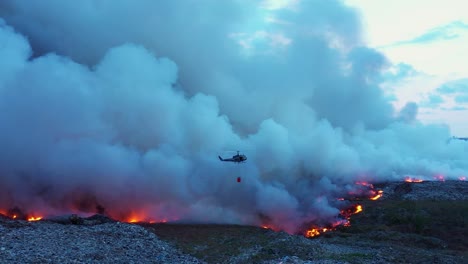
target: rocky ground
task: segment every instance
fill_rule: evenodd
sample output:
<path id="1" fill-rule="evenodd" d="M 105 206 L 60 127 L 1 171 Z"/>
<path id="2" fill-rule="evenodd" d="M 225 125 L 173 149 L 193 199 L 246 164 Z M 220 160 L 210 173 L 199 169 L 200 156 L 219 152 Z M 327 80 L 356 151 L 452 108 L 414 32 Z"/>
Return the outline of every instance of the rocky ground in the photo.
<path id="1" fill-rule="evenodd" d="M 29 222 L 8 220 L 4 218 L 0 220 L 0 263 L 197 263 L 198 261 L 193 257 L 183 254 L 172 246 L 158 238 L 155 234 L 140 226 L 112 221 L 85 220 L 80 223 L 73 223 L 63 220 Z"/>
<path id="2" fill-rule="evenodd" d="M 8 219 L 0 216 L 0 263 L 468 263 L 468 182 L 459 181 L 404 183 L 399 182 L 376 184 L 376 187 L 384 190 L 384 197 L 377 201 L 360 201 L 364 208 L 364 212 L 351 218 L 351 227 L 341 228 L 312 239 L 256 227 L 228 225 L 134 224 L 117 222 L 102 216 L 83 218 L 72 216 L 63 216 L 52 219 L 33 222 Z"/>

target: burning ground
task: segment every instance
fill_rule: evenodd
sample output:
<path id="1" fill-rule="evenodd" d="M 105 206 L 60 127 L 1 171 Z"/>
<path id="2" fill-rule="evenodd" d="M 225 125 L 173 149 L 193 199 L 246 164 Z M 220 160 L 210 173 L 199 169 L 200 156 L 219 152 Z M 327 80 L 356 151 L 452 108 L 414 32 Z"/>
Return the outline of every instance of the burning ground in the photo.
<path id="1" fill-rule="evenodd" d="M 195 263 L 199 262 L 218 263 L 327 263 L 466 263 L 468 246 L 466 239 L 468 235 L 468 182 L 462 181 L 425 181 L 421 183 L 393 182 L 374 185 L 390 194 L 378 200 L 361 200 L 362 212 L 351 217 L 349 227 L 342 226 L 313 238 L 306 238 L 302 235 L 291 235 L 265 228 L 250 226 L 207 224 L 154 224 L 146 223 L 132 224 L 119 222 L 103 216 L 96 216 L 85 218 L 74 216 L 62 216 L 49 219 L 31 222 L 0 217 L 0 257 L 6 263 L 25 263 L 40 262 L 65 263 L 69 262 L 122 263 L 138 262 L 155 263 Z"/>
<path id="2" fill-rule="evenodd" d="M 374 185 L 369 183 L 360 181 L 355 183 L 353 187 L 349 187 L 348 193 L 343 193 L 344 196 L 336 199 L 334 206 L 341 209 L 336 214 L 327 218 L 317 218 L 313 221 L 303 223 L 300 227 L 296 227 L 294 232 L 290 232 L 290 234 L 298 234 L 310 238 L 315 237 L 327 232 L 334 231 L 340 227 L 349 227 L 351 216 L 362 212 L 363 208 L 359 201 L 369 200 L 375 201 L 381 198 L 383 194 L 383 190 L 375 189 Z M 145 211 L 131 211 L 125 214 L 115 215 L 108 213 L 106 209 L 93 201 L 85 200 L 84 204 L 79 202 L 68 210 L 73 211 L 78 213 L 72 215 L 78 218 L 85 214 L 89 215 L 92 212 L 125 222 L 132 223 L 144 222 L 147 223 L 188 222 L 187 220 L 171 219 L 163 218 L 161 219 L 149 218 Z M 40 211 L 40 209 L 32 211 L 25 210 L 18 207 L 14 207 L 7 210 L 0 210 L 0 214 L 4 217 L 13 220 L 21 220 L 31 222 L 42 220 L 44 218 L 50 219 L 52 216 Z M 277 225 L 271 217 L 259 213 L 262 228 L 269 229 L 276 231 L 284 231 L 282 225 Z"/>

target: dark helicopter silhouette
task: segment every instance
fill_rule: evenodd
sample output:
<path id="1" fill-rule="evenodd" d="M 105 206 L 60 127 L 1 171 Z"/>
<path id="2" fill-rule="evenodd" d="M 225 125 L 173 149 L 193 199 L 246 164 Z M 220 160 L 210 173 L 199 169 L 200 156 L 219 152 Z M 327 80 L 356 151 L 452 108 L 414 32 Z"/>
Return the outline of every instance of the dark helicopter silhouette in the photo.
<path id="1" fill-rule="evenodd" d="M 239 154 L 239 151 L 237 151 L 237 154 L 232 156 L 232 158 L 229 158 L 225 159 L 220 156 L 218 156 L 220 160 L 220 161 L 233 162 L 239 163 L 244 162 L 248 159 L 247 158 L 244 154 Z"/>

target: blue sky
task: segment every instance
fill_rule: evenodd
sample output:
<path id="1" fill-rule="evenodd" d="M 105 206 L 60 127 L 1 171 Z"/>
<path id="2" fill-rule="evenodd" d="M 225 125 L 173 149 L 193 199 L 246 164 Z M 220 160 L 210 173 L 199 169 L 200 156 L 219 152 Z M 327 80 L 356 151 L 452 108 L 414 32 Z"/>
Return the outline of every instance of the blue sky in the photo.
<path id="1" fill-rule="evenodd" d="M 378 0 L 347 0 L 346 3 L 359 9 L 363 20 L 366 38 L 368 45 L 377 49 L 383 53 L 395 64 L 404 63 L 413 67 L 418 74 L 392 85 L 397 98 L 395 105 L 400 107 L 410 100 L 419 103 L 420 108 L 419 119 L 428 123 L 445 123 L 449 124 L 454 135 L 468 135 L 468 115 L 465 89 L 461 88 L 455 93 L 440 93 L 440 88 L 456 84 L 460 87 L 466 87 L 467 82 L 462 79 L 468 77 L 468 51 L 468 28 L 468 2 L 461 0 L 433 1 L 424 1 L 418 0 L 406 1 L 398 0 L 394 1 Z"/>

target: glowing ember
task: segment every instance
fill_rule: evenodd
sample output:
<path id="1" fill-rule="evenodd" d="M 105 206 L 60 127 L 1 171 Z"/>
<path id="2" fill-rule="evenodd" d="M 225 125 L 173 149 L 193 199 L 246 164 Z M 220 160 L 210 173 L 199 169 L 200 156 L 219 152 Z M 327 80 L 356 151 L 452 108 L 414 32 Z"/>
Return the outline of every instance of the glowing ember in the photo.
<path id="1" fill-rule="evenodd" d="M 314 226 L 307 230 L 304 234 L 305 237 L 309 238 L 316 237 L 323 233 L 336 230 L 338 226 L 343 226 L 347 227 L 350 226 L 350 216 L 361 212 L 363 211 L 363 209 L 362 205 L 357 204 L 345 209 L 341 210 L 340 215 L 346 219 L 342 219 L 338 220 L 330 225 L 326 227 L 320 227 Z"/>
<path id="2" fill-rule="evenodd" d="M 356 214 L 362 212 L 363 210 L 361 205 L 357 205 L 356 208 L 355 212 L 353 213 Z"/>
<path id="3" fill-rule="evenodd" d="M 376 200 L 382 197 L 383 195 L 383 191 L 381 190 L 375 190 L 373 184 L 363 181 L 355 182 L 355 184 L 362 187 L 357 187 L 357 189 L 354 189 L 350 191 L 348 191 L 348 195 L 350 196 L 344 199 L 348 200 L 363 200 L 365 199 Z M 340 197 L 338 200 L 342 200 Z"/>
<path id="4" fill-rule="evenodd" d="M 15 207 L 8 210 L 0 209 L 0 214 L 15 220 L 19 220 L 36 221 L 40 220 L 44 217 L 39 215 L 41 215 L 42 214 L 32 213 L 26 213 L 22 210 L 17 207 Z"/>
<path id="5" fill-rule="evenodd" d="M 368 199 L 372 200 L 376 200 L 382 197 L 383 195 L 383 190 L 378 190 L 376 194 Z"/>
<path id="6" fill-rule="evenodd" d="M 127 219 L 123 221 L 129 223 L 147 222 L 151 223 L 155 223 L 158 221 L 153 220 L 149 220 L 144 217 L 143 217 L 139 215 L 131 215 L 131 216 L 127 218 Z"/>
<path id="7" fill-rule="evenodd" d="M 304 234 L 305 237 L 310 238 L 319 236 L 319 235 L 327 232 L 337 230 L 335 229 L 339 226 L 349 226 L 349 220 L 340 220 L 327 227 L 317 227 L 315 226 L 307 230 Z"/>
<path id="8" fill-rule="evenodd" d="M 466 181 L 466 177 L 464 176 L 462 176 L 458 178 L 460 179 L 458 180 L 462 181 Z"/>
<path id="9" fill-rule="evenodd" d="M 27 219 L 29 221 L 38 221 L 42 219 L 42 217 L 34 217 L 32 216 Z"/>
<path id="10" fill-rule="evenodd" d="M 359 204 L 355 204 L 351 206 L 340 211 L 340 215 L 343 219 L 339 220 L 332 224 L 325 227 L 320 227 L 314 226 L 305 231 L 304 235 L 309 238 L 318 236 L 323 233 L 336 230 L 337 227 L 342 226 L 350 226 L 350 217 L 363 211 L 363 206 Z M 383 190 L 375 190 L 374 185 L 365 181 L 359 181 L 354 183 L 359 186 L 348 192 L 349 197 L 345 198 L 336 198 L 340 201 L 347 200 L 361 200 L 365 199 L 376 200 L 383 196 Z"/>
<path id="11" fill-rule="evenodd" d="M 365 182 L 355 182 L 356 185 L 360 185 L 370 187 L 372 190 L 374 188 L 373 184 L 372 184 Z"/>
<path id="12" fill-rule="evenodd" d="M 137 223 L 144 222 L 152 224 L 161 223 L 166 223 L 170 221 L 176 221 L 180 219 L 176 218 L 170 218 L 172 219 L 165 218 L 159 219 L 155 219 L 146 215 L 143 213 L 131 213 L 129 217 L 125 218 L 124 218 L 123 222 L 132 223 Z"/>
<path id="13" fill-rule="evenodd" d="M 159 222 L 154 219 L 149 219 L 149 218 L 145 212 L 146 211 L 140 210 L 136 211 L 133 211 L 131 212 L 124 218 L 121 221 L 129 223 L 147 222 L 151 223 L 152 222 Z M 116 217 L 116 219 L 119 219 L 119 217 Z M 120 219 L 122 219 L 121 217 Z"/>
<path id="14" fill-rule="evenodd" d="M 307 230 L 305 236 L 310 238 L 313 237 L 317 236 L 321 234 L 318 228 L 314 228 Z"/>
<path id="15" fill-rule="evenodd" d="M 349 220 L 350 216 L 361 212 L 363 211 L 363 209 L 362 205 L 356 204 L 352 206 L 347 208 L 340 211 L 340 215 L 342 215 L 345 219 Z M 342 223 L 337 223 L 337 225 L 340 225 L 344 223 Z"/>
<path id="16" fill-rule="evenodd" d="M 405 180 L 405 182 L 415 183 L 419 183 L 424 181 L 421 179 L 406 177 Z"/>

